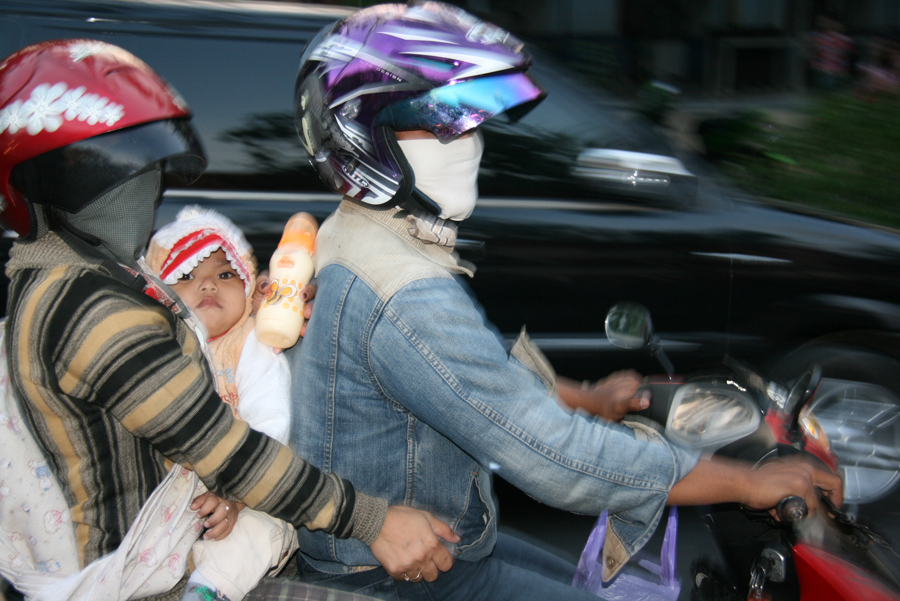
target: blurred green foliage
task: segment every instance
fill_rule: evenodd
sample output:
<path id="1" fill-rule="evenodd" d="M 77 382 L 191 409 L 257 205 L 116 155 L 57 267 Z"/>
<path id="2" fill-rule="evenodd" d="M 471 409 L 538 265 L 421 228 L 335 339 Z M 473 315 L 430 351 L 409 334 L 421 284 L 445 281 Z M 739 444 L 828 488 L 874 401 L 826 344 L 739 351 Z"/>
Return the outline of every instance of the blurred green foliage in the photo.
<path id="1" fill-rule="evenodd" d="M 699 130 L 709 157 L 719 164 L 721 170 L 741 187 L 760 196 L 796 202 L 890 227 L 900 228 L 900 103 L 895 96 L 863 100 L 848 93 L 816 96 L 807 108 L 787 123 L 775 120 L 763 112 L 748 112 L 731 119 L 720 119 L 704 123 Z"/>

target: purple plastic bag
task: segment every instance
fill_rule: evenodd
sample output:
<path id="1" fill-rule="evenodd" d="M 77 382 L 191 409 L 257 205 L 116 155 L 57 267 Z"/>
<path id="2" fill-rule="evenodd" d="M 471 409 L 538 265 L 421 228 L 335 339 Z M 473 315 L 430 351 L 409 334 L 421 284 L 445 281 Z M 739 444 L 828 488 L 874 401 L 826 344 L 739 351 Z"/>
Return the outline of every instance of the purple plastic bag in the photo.
<path id="1" fill-rule="evenodd" d="M 661 551 L 659 564 L 639 551 L 609 583 L 602 583 L 602 560 L 601 553 L 605 537 L 607 518 L 607 511 L 603 512 L 595 524 L 579 560 L 573 582 L 574 587 L 590 592 L 608 600 L 637 601 L 677 601 L 681 586 L 676 574 L 676 553 L 678 516 L 676 507 L 670 507 L 667 525 Z"/>

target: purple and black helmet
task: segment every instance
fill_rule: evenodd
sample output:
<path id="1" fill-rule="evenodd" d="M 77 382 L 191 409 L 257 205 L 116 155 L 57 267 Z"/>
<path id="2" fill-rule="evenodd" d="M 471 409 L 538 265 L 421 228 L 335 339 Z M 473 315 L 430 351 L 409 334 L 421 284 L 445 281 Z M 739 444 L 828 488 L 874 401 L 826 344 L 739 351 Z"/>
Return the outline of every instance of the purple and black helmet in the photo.
<path id="1" fill-rule="evenodd" d="M 322 30 L 307 47 L 302 56 L 295 90 L 295 123 L 302 142 L 325 184 L 338 192 L 373 206 L 396 206 L 411 194 L 415 182 L 412 171 L 397 143 L 394 131 L 424 129 L 447 141 L 505 110 L 513 120 L 523 115 L 546 95 L 529 73 L 531 60 L 522 43 L 504 30 L 451 5 L 432 1 L 413 1 L 408 4 L 383 4 L 364 9 Z"/>

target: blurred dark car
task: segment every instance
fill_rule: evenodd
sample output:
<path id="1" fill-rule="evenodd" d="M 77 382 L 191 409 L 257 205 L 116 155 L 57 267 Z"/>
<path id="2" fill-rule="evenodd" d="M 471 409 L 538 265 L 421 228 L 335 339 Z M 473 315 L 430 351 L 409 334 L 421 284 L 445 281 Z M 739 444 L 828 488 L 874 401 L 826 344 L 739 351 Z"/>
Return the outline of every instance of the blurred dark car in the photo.
<path id="1" fill-rule="evenodd" d="M 583 83 L 547 57 L 536 54 L 535 74 L 549 92 L 548 99 L 515 125 L 496 117 L 483 128 L 486 146 L 480 177 L 481 200 L 473 216 L 461 225 L 459 250 L 479 267 L 471 286 L 502 333 L 513 337 L 524 324 L 561 373 L 576 378 L 597 378 L 617 368 L 635 367 L 648 374 L 661 369 L 647 354 L 623 352 L 609 345 L 603 332 L 604 312 L 618 300 L 638 301 L 650 308 L 663 346 L 680 372 L 696 369 L 730 354 L 787 378 L 816 361 L 826 370 L 817 410 L 844 461 L 848 501 L 864 503 L 885 496 L 900 480 L 900 234 L 748 198 L 719 184 L 699 159 L 678 153 L 661 133 L 631 114 L 623 103 Z M 0 56 L 39 40 L 86 36 L 120 45 L 143 59 L 173 84 L 190 103 L 211 161 L 207 172 L 191 189 L 168 189 L 157 224 L 171 220 L 181 207 L 197 202 L 228 214 L 245 232 L 265 265 L 290 214 L 303 210 L 323 219 L 335 209 L 338 198 L 324 189 L 296 137 L 292 117 L 293 84 L 301 49 L 317 30 L 348 12 L 341 8 L 287 3 L 163 0 L 154 3 L 126 0 L 0 0 Z M 0 251 L 4 262 L 11 242 L 8 235 Z"/>

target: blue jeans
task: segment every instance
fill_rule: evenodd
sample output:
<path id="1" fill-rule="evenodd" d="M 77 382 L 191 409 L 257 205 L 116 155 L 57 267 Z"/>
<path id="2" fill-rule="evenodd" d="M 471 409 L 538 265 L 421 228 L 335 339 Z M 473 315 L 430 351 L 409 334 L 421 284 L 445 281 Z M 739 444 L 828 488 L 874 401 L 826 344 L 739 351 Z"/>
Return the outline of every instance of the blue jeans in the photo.
<path id="1" fill-rule="evenodd" d="M 386 601 L 475 601 L 481 599 L 493 601 L 522 601 L 573 600 L 596 601 L 597 596 L 571 587 L 575 565 L 524 541 L 500 532 L 493 552 L 487 557 L 478 561 L 456 561 L 450 571 L 440 574 L 434 584 L 423 581 L 417 583 L 394 580 L 381 568 L 350 574 L 329 574 L 316 570 L 298 554 L 297 561 L 301 579 L 307 582 L 367 595 Z"/>

